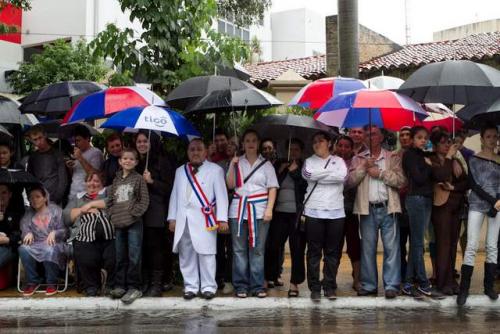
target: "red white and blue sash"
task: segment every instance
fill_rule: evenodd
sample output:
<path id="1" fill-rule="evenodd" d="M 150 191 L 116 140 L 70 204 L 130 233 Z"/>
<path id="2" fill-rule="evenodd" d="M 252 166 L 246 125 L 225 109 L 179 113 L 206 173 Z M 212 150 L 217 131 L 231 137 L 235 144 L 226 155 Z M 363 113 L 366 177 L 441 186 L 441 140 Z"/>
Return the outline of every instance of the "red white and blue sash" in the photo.
<path id="1" fill-rule="evenodd" d="M 248 232 L 249 244 L 253 249 L 256 245 L 256 237 L 258 234 L 258 230 L 256 209 L 255 205 L 256 203 L 267 202 L 268 198 L 268 193 L 263 193 L 246 196 L 239 195 L 237 192 L 235 192 L 233 198 L 239 200 L 238 207 L 238 217 L 237 215 L 238 229 L 237 236 L 240 236 L 243 223 L 244 219 L 248 220 L 247 221 L 248 227 Z"/>
<path id="2" fill-rule="evenodd" d="M 218 229 L 218 225 L 214 209 L 216 204 L 215 200 L 209 201 L 198 181 L 193 171 L 193 166 L 187 162 L 184 166 L 184 170 L 187 178 L 193 190 L 201 205 L 201 210 L 205 217 L 206 229 L 210 231 Z"/>
<path id="3" fill-rule="evenodd" d="M 244 183 L 243 174 L 239 165 L 239 163 L 235 163 L 237 164 L 234 164 L 234 169 L 235 183 L 235 187 L 238 188 L 242 187 Z"/>

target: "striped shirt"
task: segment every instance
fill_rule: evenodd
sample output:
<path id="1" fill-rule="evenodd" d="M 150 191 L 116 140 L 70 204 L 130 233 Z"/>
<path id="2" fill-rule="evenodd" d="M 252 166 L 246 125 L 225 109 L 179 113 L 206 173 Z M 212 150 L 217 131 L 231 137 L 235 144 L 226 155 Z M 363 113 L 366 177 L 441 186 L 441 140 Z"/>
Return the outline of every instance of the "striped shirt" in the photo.
<path id="1" fill-rule="evenodd" d="M 115 238 L 115 234 L 114 227 L 109 220 L 104 211 L 99 209 L 97 213 L 89 213 L 83 214 L 80 218 L 80 228 L 77 235 L 75 239 L 82 242 L 92 242 L 97 240 L 96 231 L 98 231 L 98 225 L 101 225 L 99 230 L 103 230 L 102 235 L 99 239 L 103 238 L 105 240 L 111 240 Z"/>

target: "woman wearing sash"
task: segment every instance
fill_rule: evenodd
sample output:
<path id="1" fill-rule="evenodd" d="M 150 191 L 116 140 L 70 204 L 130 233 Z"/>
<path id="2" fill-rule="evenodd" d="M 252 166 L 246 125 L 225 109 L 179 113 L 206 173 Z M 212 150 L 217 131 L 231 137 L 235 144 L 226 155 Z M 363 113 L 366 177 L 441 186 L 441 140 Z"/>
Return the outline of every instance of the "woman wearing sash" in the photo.
<path id="1" fill-rule="evenodd" d="M 258 153 L 259 143 L 259 137 L 257 132 L 253 130 L 247 130 L 242 136 L 242 145 L 244 152 L 243 156 L 232 158 L 226 177 L 228 188 L 235 190 L 229 210 L 229 217 L 233 246 L 233 284 L 237 298 L 246 298 L 249 293 L 260 298 L 267 297 L 264 285 L 264 254 L 267 234 L 269 229 L 269 223 L 272 219 L 274 203 L 276 198 L 277 188 L 279 187 L 274 167 Z"/>
<path id="2" fill-rule="evenodd" d="M 207 148 L 201 139 L 193 139 L 189 144 L 187 153 L 189 162 L 180 167 L 176 171 L 173 189 L 170 199 L 168 214 L 169 229 L 175 233 L 173 251 L 179 254 L 179 264 L 184 280 L 184 298 L 188 300 L 194 298 L 200 291 L 204 299 L 212 299 L 217 289 L 217 284 L 215 279 L 216 269 L 216 251 L 217 229 L 228 231 L 227 216 L 228 201 L 223 169 L 214 163 L 207 161 Z"/>

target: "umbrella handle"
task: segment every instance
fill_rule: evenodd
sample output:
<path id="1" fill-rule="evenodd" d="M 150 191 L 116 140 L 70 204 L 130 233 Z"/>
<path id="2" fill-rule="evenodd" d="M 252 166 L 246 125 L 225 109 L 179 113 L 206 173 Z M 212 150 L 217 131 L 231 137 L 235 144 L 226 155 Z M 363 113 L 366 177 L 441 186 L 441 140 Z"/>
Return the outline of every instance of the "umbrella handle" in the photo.
<path id="1" fill-rule="evenodd" d="M 146 159 L 145 168 L 144 172 L 145 171 L 148 169 L 149 155 L 151 148 L 151 139 L 150 141 L 151 133 L 151 129 L 149 129 L 148 138 L 148 150 L 146 154 Z"/>

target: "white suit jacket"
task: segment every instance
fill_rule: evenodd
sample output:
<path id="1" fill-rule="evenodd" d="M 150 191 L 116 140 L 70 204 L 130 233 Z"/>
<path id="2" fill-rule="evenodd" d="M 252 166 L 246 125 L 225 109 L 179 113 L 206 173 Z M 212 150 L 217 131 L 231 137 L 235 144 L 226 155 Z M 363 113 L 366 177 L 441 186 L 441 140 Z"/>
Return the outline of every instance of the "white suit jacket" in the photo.
<path id="1" fill-rule="evenodd" d="M 178 245 L 187 224 L 195 251 L 199 254 L 216 254 L 216 244 L 217 230 L 210 231 L 206 230 L 205 217 L 201 210 L 202 206 L 193 190 L 185 173 L 183 165 L 176 170 L 173 189 L 171 193 L 167 220 L 176 220 L 173 248 L 174 253 L 178 253 Z M 216 164 L 206 161 L 200 167 L 196 175 L 196 177 L 199 183 L 209 201 L 215 200 L 216 204 L 215 210 L 217 221 L 223 221 L 227 222 L 228 216 L 228 199 L 224 173 L 223 169 Z"/>

